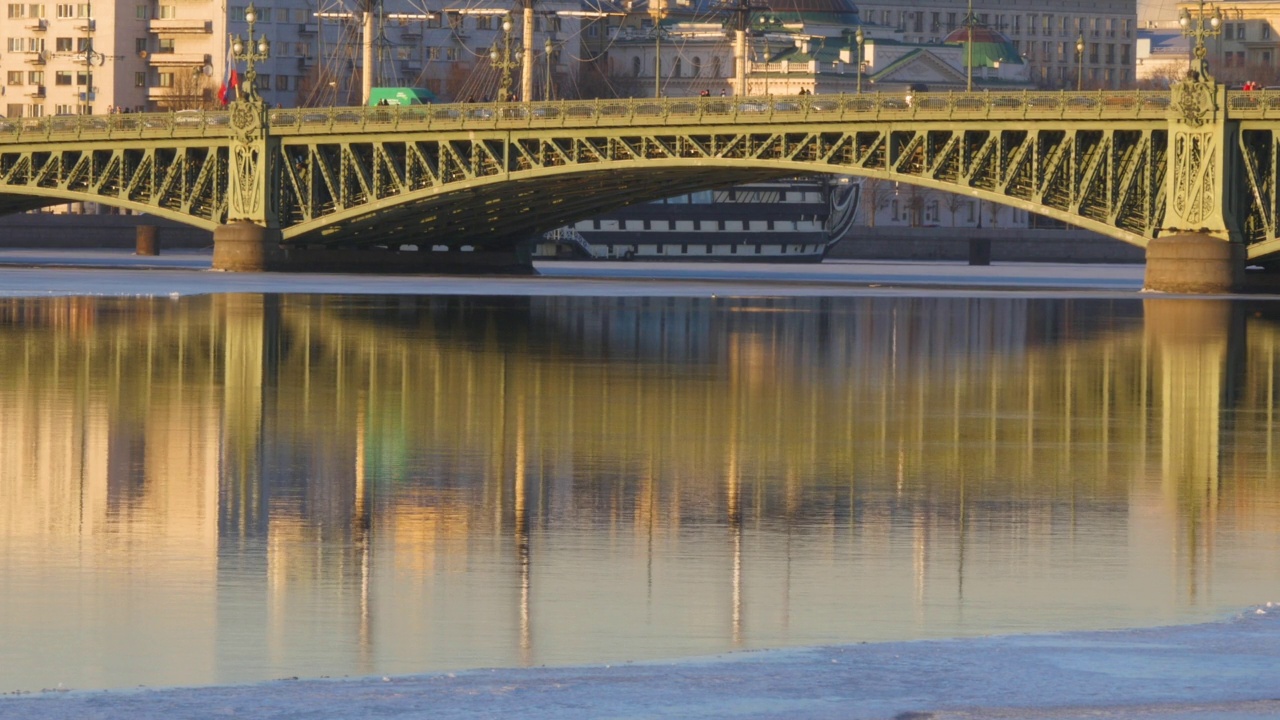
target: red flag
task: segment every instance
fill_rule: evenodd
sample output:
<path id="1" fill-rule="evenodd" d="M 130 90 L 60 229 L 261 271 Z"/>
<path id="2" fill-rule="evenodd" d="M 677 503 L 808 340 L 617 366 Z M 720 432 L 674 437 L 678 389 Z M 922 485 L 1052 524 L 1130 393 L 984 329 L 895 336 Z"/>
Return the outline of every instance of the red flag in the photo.
<path id="1" fill-rule="evenodd" d="M 225 61 L 225 65 L 224 78 L 220 86 L 217 97 L 221 105 L 228 105 L 231 93 L 235 90 L 235 86 L 237 79 L 230 43 L 229 43 Z"/>

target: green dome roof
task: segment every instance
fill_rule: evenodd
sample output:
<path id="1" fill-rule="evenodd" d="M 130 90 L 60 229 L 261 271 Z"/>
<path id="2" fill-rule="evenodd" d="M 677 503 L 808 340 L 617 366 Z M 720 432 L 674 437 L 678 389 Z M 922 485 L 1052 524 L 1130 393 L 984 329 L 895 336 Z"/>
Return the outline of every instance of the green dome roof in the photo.
<path id="1" fill-rule="evenodd" d="M 972 25 L 954 30 L 944 38 L 943 43 L 966 46 L 972 36 L 972 62 L 974 67 L 994 67 L 995 62 L 1015 64 L 1022 64 L 1023 60 L 1010 39 L 997 31 L 981 25 Z M 966 49 L 964 65 L 968 66 L 970 54 Z"/>

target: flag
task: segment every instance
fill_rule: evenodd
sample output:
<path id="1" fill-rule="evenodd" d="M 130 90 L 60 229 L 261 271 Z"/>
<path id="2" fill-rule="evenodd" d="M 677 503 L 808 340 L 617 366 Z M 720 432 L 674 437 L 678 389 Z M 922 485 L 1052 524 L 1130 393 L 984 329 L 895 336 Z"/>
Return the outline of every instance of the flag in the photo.
<path id="1" fill-rule="evenodd" d="M 230 102 L 230 94 L 235 88 L 237 76 L 231 51 L 231 46 L 229 41 L 226 57 L 225 64 L 224 78 L 218 92 L 218 99 L 220 104 L 224 106 Z"/>

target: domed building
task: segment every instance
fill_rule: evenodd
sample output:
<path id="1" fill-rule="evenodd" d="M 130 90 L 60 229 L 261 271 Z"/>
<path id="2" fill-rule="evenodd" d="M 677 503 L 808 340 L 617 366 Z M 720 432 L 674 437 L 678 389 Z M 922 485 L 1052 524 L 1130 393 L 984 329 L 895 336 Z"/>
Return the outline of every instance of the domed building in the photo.
<path id="1" fill-rule="evenodd" d="M 996 71 L 1008 65 L 1023 65 L 1024 61 L 1010 38 L 992 28 L 976 23 L 965 27 L 957 28 L 944 37 L 943 44 L 959 46 L 963 51 L 963 67 L 972 67 L 976 73 L 980 69 Z"/>
<path id="2" fill-rule="evenodd" d="M 633 6 L 629 25 L 625 22 L 603 52 L 608 53 L 612 87 L 625 96 L 749 95 L 828 94 L 881 91 L 899 93 L 913 86 L 934 89 L 964 89 L 971 80 L 979 86 L 1023 87 L 1028 83 L 1027 67 L 1013 43 L 1005 35 L 981 24 L 954 30 L 941 42 L 907 42 L 902 29 L 866 23 L 852 0 L 774 0 L 768 10 L 754 9 L 747 11 L 745 84 L 738 88 L 735 76 L 734 35 L 739 18 L 733 5 L 707 0 L 686 3 L 652 0 L 652 7 L 642 4 Z"/>

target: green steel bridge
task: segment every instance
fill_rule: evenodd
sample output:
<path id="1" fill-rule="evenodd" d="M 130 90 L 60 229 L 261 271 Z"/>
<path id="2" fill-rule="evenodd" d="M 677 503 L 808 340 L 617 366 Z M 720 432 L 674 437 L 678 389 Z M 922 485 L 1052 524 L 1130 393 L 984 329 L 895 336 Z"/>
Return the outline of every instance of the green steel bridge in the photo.
<path id="1" fill-rule="evenodd" d="M 215 264 L 230 269 L 282 268 L 325 257 L 341 265 L 357 257 L 492 256 L 527 267 L 526 241 L 548 230 L 628 204 L 696 190 L 797 174 L 826 173 L 876 178 L 953 192 L 1028 210 L 1143 247 L 1161 238 L 1189 232 L 1221 242 L 1238 261 L 1266 262 L 1280 255 L 1280 139 L 1280 91 L 1232 91 L 1211 80 L 1178 82 L 1171 91 L 920 93 L 911 98 L 886 94 L 613 100 L 271 110 L 255 97 L 235 101 L 227 111 L 73 116 L 0 120 L 0 214 L 71 201 L 89 201 L 178 221 L 214 232 Z M 219 250 L 248 236 L 266 247 L 261 257 L 243 262 Z"/>

